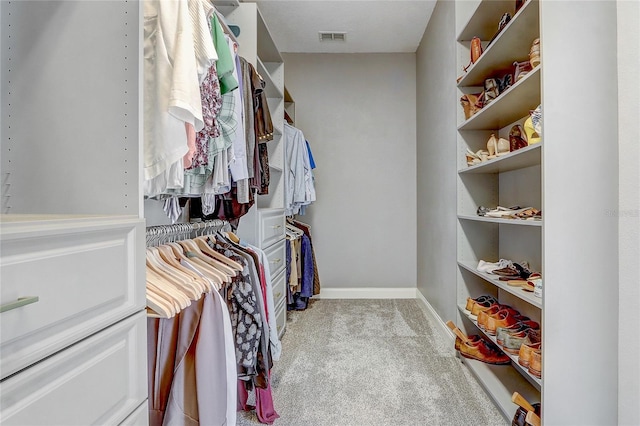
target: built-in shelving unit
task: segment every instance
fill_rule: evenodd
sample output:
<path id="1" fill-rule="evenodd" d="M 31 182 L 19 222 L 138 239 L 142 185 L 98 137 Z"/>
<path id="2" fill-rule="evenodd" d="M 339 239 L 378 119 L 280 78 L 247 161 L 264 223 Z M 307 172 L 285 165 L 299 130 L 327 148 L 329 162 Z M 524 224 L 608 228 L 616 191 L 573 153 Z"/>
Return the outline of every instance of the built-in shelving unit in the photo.
<path id="1" fill-rule="evenodd" d="M 256 195 L 257 199 L 255 204 L 246 215 L 241 218 L 237 233 L 244 240 L 264 250 L 269 259 L 278 335 L 285 332 L 287 307 L 286 302 L 285 281 L 286 275 L 284 266 L 285 253 L 284 228 L 285 224 L 284 211 L 284 129 L 285 96 L 284 79 L 284 62 L 259 9 L 257 3 L 242 3 L 226 16 L 229 22 L 240 26 L 239 44 L 239 54 L 254 66 L 266 84 L 264 88 L 273 125 L 273 140 L 266 142 L 268 148 L 270 181 L 268 194 Z"/>
<path id="2" fill-rule="evenodd" d="M 227 21 L 240 27 L 239 44 L 239 54 L 253 65 L 266 83 L 265 90 L 270 113 L 274 129 L 274 138 L 267 143 L 270 168 L 270 178 L 269 193 L 257 196 L 256 208 L 282 208 L 284 204 L 284 176 L 282 172 L 284 164 L 283 134 L 284 128 L 284 62 L 257 4 L 253 3 L 241 3 L 226 15 Z"/>
<path id="3" fill-rule="evenodd" d="M 516 124 L 522 124 L 531 111 L 541 103 L 541 65 L 540 64 L 476 114 L 465 120 L 461 107 L 458 122 L 458 258 L 458 326 L 468 334 L 478 334 L 497 344 L 495 338 L 484 333 L 464 309 L 468 297 L 490 294 L 536 321 L 542 322 L 543 300 L 517 286 L 510 286 L 495 275 L 487 274 L 476 269 L 479 260 L 495 262 L 502 258 L 518 262 L 527 260 L 531 269 L 542 273 L 542 237 L 543 221 L 486 217 L 475 214 L 477 207 L 516 206 L 541 208 L 542 163 L 543 143 L 538 143 L 494 159 L 471 166 L 466 165 L 465 151 L 484 149 L 491 134 L 508 139 L 510 128 Z M 513 70 L 512 62 L 528 60 L 530 47 L 534 39 L 539 37 L 539 1 L 530 0 L 515 14 L 515 2 L 487 1 L 478 1 L 469 21 L 458 30 L 458 62 L 461 68 L 468 62 L 470 39 L 478 35 L 482 40 L 485 51 L 458 82 L 458 95 L 481 92 L 486 78 L 501 77 Z M 495 366 L 461 358 L 473 373 L 507 419 L 511 419 L 517 407 L 511 401 L 511 396 L 516 390 L 532 403 L 541 401 L 542 380 L 533 376 L 518 363 L 518 356 L 508 354 L 512 361 L 510 366 Z M 494 35 L 500 18 L 507 11 L 513 16 L 511 20 L 488 47 L 488 42 Z"/>

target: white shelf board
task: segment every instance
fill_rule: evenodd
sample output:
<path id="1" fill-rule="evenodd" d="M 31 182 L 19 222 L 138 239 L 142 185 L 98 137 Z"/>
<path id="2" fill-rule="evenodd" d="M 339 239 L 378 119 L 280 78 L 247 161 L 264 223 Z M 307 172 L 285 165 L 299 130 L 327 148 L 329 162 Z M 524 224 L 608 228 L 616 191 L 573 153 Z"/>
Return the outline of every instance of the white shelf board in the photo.
<path id="1" fill-rule="evenodd" d="M 284 96 L 279 88 L 272 79 L 271 75 L 260 58 L 257 58 L 257 69 L 258 73 L 262 76 L 266 83 L 265 91 L 268 98 L 272 98 L 283 99 Z"/>
<path id="2" fill-rule="evenodd" d="M 260 10 L 258 4 L 257 11 L 258 16 L 257 23 L 257 55 L 265 62 L 284 62 L 282 57 L 273 39 Z"/>
<path id="3" fill-rule="evenodd" d="M 521 226 L 531 226 L 542 227 L 543 220 L 532 220 L 510 219 L 506 219 L 487 217 L 480 216 L 462 215 L 458 215 L 458 218 L 462 220 L 484 222 L 502 224 Z"/>
<path id="4" fill-rule="evenodd" d="M 489 40 L 497 30 L 498 24 L 502 15 L 507 12 L 513 16 L 515 9 L 515 1 L 509 0 L 482 0 L 479 4 L 476 10 L 466 24 L 461 30 L 456 39 L 459 41 L 469 41 L 472 37 L 477 36 L 484 40 Z"/>
<path id="5" fill-rule="evenodd" d="M 226 16 L 234 10 L 239 7 L 239 0 L 213 0 L 213 4 L 218 12 L 219 12 L 224 16 Z M 231 37 L 234 38 L 236 37 Z"/>
<path id="6" fill-rule="evenodd" d="M 492 174 L 505 172 L 524 168 L 541 164 L 541 150 L 542 142 L 541 142 L 518 150 L 497 158 L 480 163 L 476 165 L 465 168 L 458 171 L 459 174 Z"/>
<path id="7" fill-rule="evenodd" d="M 286 86 L 285 85 L 284 92 L 284 98 L 286 103 L 293 103 L 295 102 Z"/>
<path id="8" fill-rule="evenodd" d="M 530 374 L 529 371 L 518 363 L 518 355 L 513 355 L 503 351 L 507 355 L 508 355 L 512 362 L 512 366 L 519 372 L 520 376 L 528 382 L 540 393 L 542 385 L 542 380 Z M 495 336 L 489 335 L 479 328 L 476 320 L 472 319 L 466 312 L 463 305 L 459 305 L 458 308 L 462 314 L 470 321 L 474 324 L 480 333 L 487 339 L 494 343 L 496 347 L 502 349 L 497 343 Z"/>
<path id="9" fill-rule="evenodd" d="M 477 262 L 475 263 L 462 261 L 458 261 L 458 265 L 468 271 L 497 287 L 540 309 L 543 309 L 542 299 L 535 296 L 530 292 L 525 291 L 519 287 L 510 286 L 504 281 L 500 281 L 497 276 L 478 271 L 476 268 Z"/>
<path id="10" fill-rule="evenodd" d="M 518 406 L 511 401 L 512 394 L 517 391 L 528 401 L 532 403 L 536 403 L 540 401 L 540 393 L 525 379 L 513 368 L 508 366 L 494 365 L 487 364 L 482 362 L 460 357 L 463 362 L 476 377 L 481 385 L 507 420 L 511 421 L 518 407 Z"/>
<path id="11" fill-rule="evenodd" d="M 533 40 L 539 37 L 539 2 L 530 0 L 518 12 L 490 45 L 486 49 L 477 61 L 467 71 L 458 84 L 459 87 L 483 85 L 485 79 L 494 76 L 502 77 L 505 72 L 512 69 L 513 61 L 520 61 L 529 60 L 529 53 Z M 493 32 L 489 37 L 482 40 L 488 40 L 493 36 Z M 492 31 L 497 31 L 497 25 Z M 499 2 L 490 2 L 492 5 Z M 502 73 L 495 73 L 502 70 Z"/>
<path id="12" fill-rule="evenodd" d="M 459 126 L 457 130 L 497 130 L 514 122 L 529 114 L 529 111 L 535 109 L 541 102 L 541 74 L 539 65 L 494 100 L 487 106 L 483 108 Z"/>

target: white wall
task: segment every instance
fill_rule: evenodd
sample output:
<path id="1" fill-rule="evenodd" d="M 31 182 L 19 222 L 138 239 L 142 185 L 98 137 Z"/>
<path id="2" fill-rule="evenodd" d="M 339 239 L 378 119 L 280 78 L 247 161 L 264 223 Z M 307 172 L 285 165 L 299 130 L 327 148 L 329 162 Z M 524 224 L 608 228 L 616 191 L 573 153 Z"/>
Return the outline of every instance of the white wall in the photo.
<path id="1" fill-rule="evenodd" d="M 440 1 L 436 6 L 417 52 L 417 108 L 419 120 L 417 126 L 417 159 L 418 163 L 417 180 L 418 236 L 417 240 L 418 272 L 418 289 L 443 320 L 455 318 L 456 313 L 456 109 L 454 104 L 456 89 L 452 76 L 456 76 L 455 37 L 454 31 L 455 7 L 454 2 Z"/>
<path id="2" fill-rule="evenodd" d="M 296 126 L 303 131 L 312 148 L 317 167 L 315 171 L 317 201 L 301 219 L 311 224 L 322 289 L 368 288 L 416 288 L 416 101 L 415 54 L 285 54 L 285 83 L 296 103 Z"/>
<path id="3" fill-rule="evenodd" d="M 640 114 L 640 88 L 638 84 L 640 63 L 640 2 L 623 0 L 618 2 L 618 34 L 619 140 L 619 208 L 617 214 L 619 222 L 619 346 L 618 356 L 619 362 L 619 389 L 618 398 L 619 414 L 618 421 L 620 425 L 636 425 L 640 420 L 640 368 L 638 357 L 640 350 L 640 286 L 637 271 L 640 260 L 640 171 L 640 125 L 638 121 Z"/>

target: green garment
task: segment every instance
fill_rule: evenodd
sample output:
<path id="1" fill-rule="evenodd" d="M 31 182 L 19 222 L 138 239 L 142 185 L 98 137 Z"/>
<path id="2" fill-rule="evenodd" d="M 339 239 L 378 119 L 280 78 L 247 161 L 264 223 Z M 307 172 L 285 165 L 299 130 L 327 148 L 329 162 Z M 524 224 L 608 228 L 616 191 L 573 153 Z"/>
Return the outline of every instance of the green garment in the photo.
<path id="1" fill-rule="evenodd" d="M 212 17 L 211 26 L 211 30 L 213 41 L 218 57 L 216 64 L 221 94 L 224 94 L 232 91 L 238 88 L 238 80 L 233 76 L 234 60 L 229 48 L 224 32 L 216 14 L 214 13 Z"/>

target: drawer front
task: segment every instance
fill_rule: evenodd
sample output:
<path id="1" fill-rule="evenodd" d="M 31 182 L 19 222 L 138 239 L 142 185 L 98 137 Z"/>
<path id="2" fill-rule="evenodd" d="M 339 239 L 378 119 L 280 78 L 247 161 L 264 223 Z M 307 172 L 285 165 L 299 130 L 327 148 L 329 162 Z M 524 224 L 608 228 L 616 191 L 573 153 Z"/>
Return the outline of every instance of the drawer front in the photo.
<path id="1" fill-rule="evenodd" d="M 147 426 L 149 423 L 149 411 L 148 400 L 145 400 L 142 404 L 121 423 L 120 426 Z"/>
<path id="2" fill-rule="evenodd" d="M 3 381 L 0 385 L 0 411 L 3 425 L 89 425 L 94 424 L 115 425 L 121 422 L 143 403 L 147 396 L 146 337 L 146 314 L 141 312 L 114 325 Z"/>
<path id="3" fill-rule="evenodd" d="M 260 247 L 263 249 L 275 243 L 284 238 L 285 234 L 285 218 L 282 210 L 271 211 L 261 212 L 260 219 Z"/>
<path id="4" fill-rule="evenodd" d="M 272 280 L 272 291 L 274 303 L 274 306 L 279 306 L 286 298 L 286 274 L 284 270 L 283 269 L 281 273 L 276 278 Z"/>
<path id="5" fill-rule="evenodd" d="M 281 338 L 285 331 L 286 327 L 286 317 L 287 311 L 286 300 L 283 300 L 283 303 L 279 306 L 276 307 L 276 326 L 279 338 L 280 336 Z"/>
<path id="6" fill-rule="evenodd" d="M 50 223 L 28 227 L 3 223 L 0 302 L 5 312 L 0 313 L 0 371 L 3 378 L 80 340 L 145 307 L 144 249 L 144 222 L 138 218 L 121 221 L 84 221 L 54 225 Z M 8 310 L 4 309 L 22 297 L 38 297 L 36 302 Z"/>
<path id="7" fill-rule="evenodd" d="M 285 269 L 286 265 L 286 253 L 285 240 L 281 240 L 281 241 L 265 249 L 264 251 L 267 257 L 269 264 L 270 274 L 272 278 L 277 276 L 281 271 Z"/>

